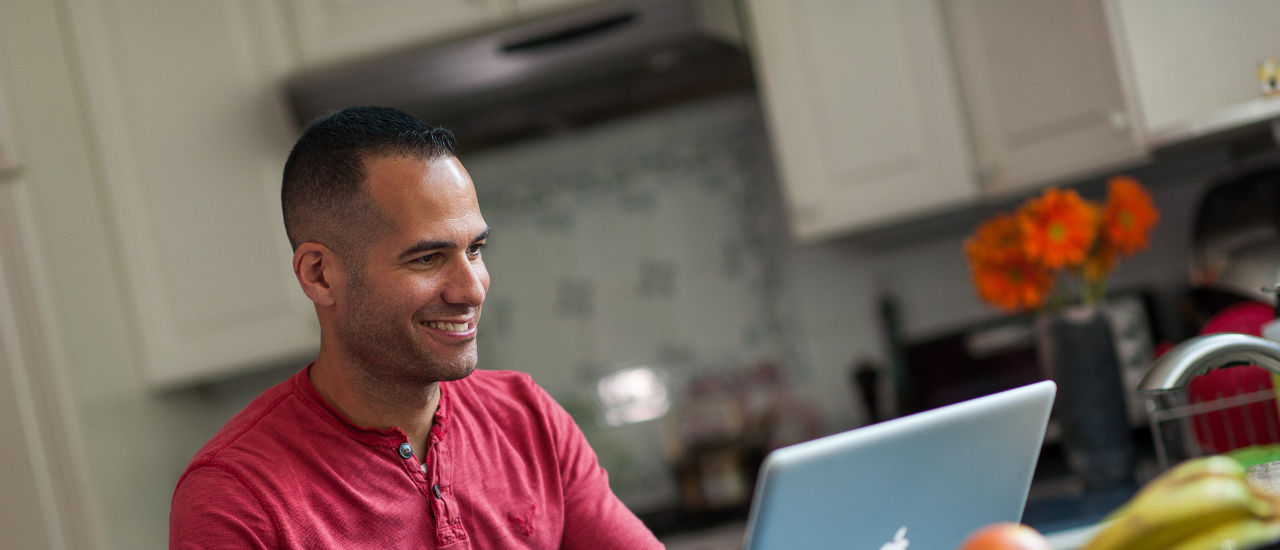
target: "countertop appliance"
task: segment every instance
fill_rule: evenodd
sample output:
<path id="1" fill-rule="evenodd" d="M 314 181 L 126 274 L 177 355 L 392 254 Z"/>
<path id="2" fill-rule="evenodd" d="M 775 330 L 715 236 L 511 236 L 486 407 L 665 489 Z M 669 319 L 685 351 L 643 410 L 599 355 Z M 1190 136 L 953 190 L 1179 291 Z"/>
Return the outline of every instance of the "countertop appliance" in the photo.
<path id="1" fill-rule="evenodd" d="M 321 114 L 350 105 L 375 104 L 400 108 L 431 123 L 455 130 L 464 149 L 472 150 L 702 96 L 752 86 L 754 82 L 749 56 L 743 49 L 742 28 L 733 0 L 619 0 L 589 5 L 444 42 L 431 43 L 298 75 L 286 82 L 287 95 L 296 120 L 303 125 Z"/>
<path id="2" fill-rule="evenodd" d="M 1241 162 L 1214 182 L 1200 202 L 1192 229 L 1193 261 L 1192 270 L 1193 284 L 1199 288 L 1234 294 L 1237 300 L 1249 299 L 1274 304 L 1274 292 L 1270 287 L 1280 282 L 1280 152 Z"/>

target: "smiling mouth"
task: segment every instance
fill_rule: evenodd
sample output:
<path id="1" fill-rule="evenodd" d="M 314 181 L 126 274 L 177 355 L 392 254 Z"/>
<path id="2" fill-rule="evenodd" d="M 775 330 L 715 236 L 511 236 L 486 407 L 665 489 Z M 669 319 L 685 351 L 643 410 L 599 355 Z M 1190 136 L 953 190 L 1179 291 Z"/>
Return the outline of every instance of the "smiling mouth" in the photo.
<path id="1" fill-rule="evenodd" d="M 463 323 L 458 323 L 443 321 L 430 321 L 425 324 L 430 328 L 450 332 L 465 332 L 470 328 L 470 324 L 465 322 Z"/>

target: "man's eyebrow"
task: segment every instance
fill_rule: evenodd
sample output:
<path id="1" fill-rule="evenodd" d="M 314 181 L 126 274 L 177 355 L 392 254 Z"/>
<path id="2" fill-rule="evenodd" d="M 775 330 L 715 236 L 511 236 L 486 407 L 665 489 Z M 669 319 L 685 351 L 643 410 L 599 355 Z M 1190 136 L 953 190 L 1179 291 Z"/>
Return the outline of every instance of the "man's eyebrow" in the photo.
<path id="1" fill-rule="evenodd" d="M 401 252 L 399 256 L 401 259 L 405 259 L 434 250 L 456 247 L 454 242 L 442 240 L 423 240 L 418 242 Z M 471 241 L 471 244 L 487 240 L 491 232 L 491 228 L 487 227 Z"/>

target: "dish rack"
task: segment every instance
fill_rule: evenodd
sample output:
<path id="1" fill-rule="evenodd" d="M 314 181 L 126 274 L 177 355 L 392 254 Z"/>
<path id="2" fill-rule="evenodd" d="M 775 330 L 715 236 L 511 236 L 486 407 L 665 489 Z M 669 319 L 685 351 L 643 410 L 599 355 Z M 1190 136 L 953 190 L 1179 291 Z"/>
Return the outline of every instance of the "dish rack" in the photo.
<path id="1" fill-rule="evenodd" d="M 1255 473 L 1270 480 L 1280 474 L 1280 418 L 1276 387 L 1255 388 L 1218 396 L 1211 399 L 1192 399 L 1185 389 L 1148 396 L 1146 407 L 1159 470 L 1164 471 L 1181 461 L 1211 454 L 1230 453 L 1250 467 L 1251 476 Z"/>

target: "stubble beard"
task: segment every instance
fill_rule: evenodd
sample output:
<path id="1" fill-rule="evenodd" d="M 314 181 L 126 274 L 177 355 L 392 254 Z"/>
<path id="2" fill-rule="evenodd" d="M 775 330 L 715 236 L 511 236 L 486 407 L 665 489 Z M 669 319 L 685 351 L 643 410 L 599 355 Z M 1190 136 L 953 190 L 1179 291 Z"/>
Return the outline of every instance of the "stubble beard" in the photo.
<path id="1" fill-rule="evenodd" d="M 364 279 L 358 275 L 352 278 L 348 298 L 351 309 L 340 324 L 341 338 L 352 359 L 357 363 L 356 369 L 372 382 L 421 387 L 431 386 L 437 382 L 462 379 L 473 372 L 477 363 L 477 347 L 475 339 L 457 345 L 461 348 L 455 359 L 446 359 L 441 357 L 426 346 L 418 331 L 425 330 L 420 323 L 423 313 L 416 314 L 409 327 L 405 321 L 386 316 L 386 312 L 396 309 L 380 302 L 371 295 Z"/>

